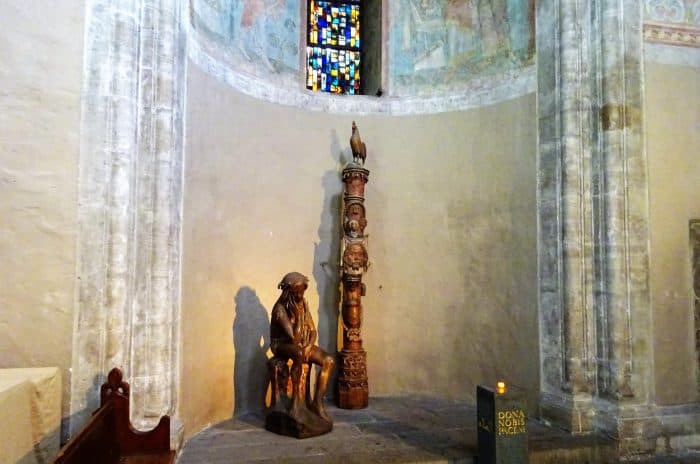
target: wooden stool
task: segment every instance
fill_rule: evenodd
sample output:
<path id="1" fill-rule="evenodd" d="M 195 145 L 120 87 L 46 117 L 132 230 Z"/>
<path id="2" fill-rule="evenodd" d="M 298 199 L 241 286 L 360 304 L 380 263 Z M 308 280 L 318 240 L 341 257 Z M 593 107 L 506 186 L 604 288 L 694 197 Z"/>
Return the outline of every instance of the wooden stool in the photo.
<path id="1" fill-rule="evenodd" d="M 293 384 L 291 374 L 292 360 L 277 356 L 272 356 L 267 363 L 271 387 L 271 393 L 270 408 L 274 408 L 281 398 L 286 398 L 290 400 L 293 396 Z M 299 390 L 304 395 L 307 405 L 310 401 L 311 396 L 308 388 L 310 369 L 310 364 L 304 363 L 302 366 L 302 372 Z"/>

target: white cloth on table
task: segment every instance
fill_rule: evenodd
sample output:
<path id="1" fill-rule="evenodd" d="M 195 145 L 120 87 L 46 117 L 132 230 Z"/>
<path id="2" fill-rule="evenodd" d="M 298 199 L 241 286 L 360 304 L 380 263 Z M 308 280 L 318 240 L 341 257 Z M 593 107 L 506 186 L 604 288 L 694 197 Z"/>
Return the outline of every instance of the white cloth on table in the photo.
<path id="1" fill-rule="evenodd" d="M 59 450 L 60 444 L 61 398 L 62 387 L 60 370 L 56 366 L 47 368 L 32 368 L 0 369 L 0 438 L 0 464 L 12 464 L 49 463 Z"/>

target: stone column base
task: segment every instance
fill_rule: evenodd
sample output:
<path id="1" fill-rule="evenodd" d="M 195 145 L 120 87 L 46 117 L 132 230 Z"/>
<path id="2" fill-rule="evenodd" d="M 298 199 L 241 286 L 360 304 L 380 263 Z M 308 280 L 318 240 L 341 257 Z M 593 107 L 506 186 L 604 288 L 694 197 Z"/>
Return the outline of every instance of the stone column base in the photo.
<path id="1" fill-rule="evenodd" d="M 685 404 L 670 406 L 661 406 L 657 407 L 655 417 L 660 421 L 660 429 L 659 434 L 656 438 L 656 454 L 675 454 L 686 451 L 690 449 L 696 449 L 700 448 L 700 403 Z"/>
<path id="2" fill-rule="evenodd" d="M 184 425 L 182 421 L 179 416 L 171 417 L 170 426 L 170 446 L 172 450 L 179 452 L 184 444 Z"/>
<path id="3" fill-rule="evenodd" d="M 574 434 L 586 434 L 597 433 L 611 437 L 617 442 L 617 454 L 620 459 L 631 459 L 637 456 L 664 455 L 673 455 L 694 448 L 700 448 L 700 403 L 695 403 L 670 406 L 655 406 L 635 404 L 615 404 L 616 400 L 598 399 L 578 399 L 565 393 L 558 395 L 543 393 L 540 400 L 540 417 L 543 422 L 562 428 Z"/>
<path id="4" fill-rule="evenodd" d="M 590 396 L 586 395 L 582 398 L 577 398 L 573 395 L 562 392 L 560 395 L 542 392 L 540 396 L 540 419 L 546 423 L 551 424 L 570 432 L 573 434 L 584 434 L 593 432 L 595 428 L 594 418 L 595 414 Z"/>
<path id="5" fill-rule="evenodd" d="M 635 405 L 631 404 L 617 405 L 612 400 L 598 399 L 595 403 L 596 420 L 595 425 L 596 430 L 618 441 L 618 457 L 623 458 L 652 455 L 656 453 L 656 441 L 661 433 L 660 421 L 655 407 L 646 405 Z"/>

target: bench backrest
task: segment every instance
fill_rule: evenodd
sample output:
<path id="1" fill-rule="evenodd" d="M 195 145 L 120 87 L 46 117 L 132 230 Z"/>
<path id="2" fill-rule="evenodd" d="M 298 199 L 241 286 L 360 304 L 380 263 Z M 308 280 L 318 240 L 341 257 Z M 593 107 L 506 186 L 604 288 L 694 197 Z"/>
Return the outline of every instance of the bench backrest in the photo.
<path id="1" fill-rule="evenodd" d="M 158 425 L 154 429 L 147 431 L 140 431 L 133 428 L 129 418 L 129 397 L 117 393 L 112 395 L 109 402 L 114 405 L 116 432 L 121 454 L 169 452 L 170 448 L 170 419 L 167 415 L 160 418 Z"/>
<path id="2" fill-rule="evenodd" d="M 129 384 L 123 381 L 121 371 L 115 367 L 108 374 L 107 382 L 101 386 L 100 394 L 101 406 L 79 432 L 62 448 L 54 462 L 56 464 L 89 463 L 111 464 L 119 462 L 120 457 L 136 454 L 154 454 L 149 462 L 174 462 L 175 452 L 170 450 L 170 420 L 167 415 L 162 417 L 156 427 L 149 431 L 138 431 L 132 427 L 129 416 Z"/>
<path id="3" fill-rule="evenodd" d="M 85 425 L 60 451 L 53 464 L 98 462 L 108 464 L 117 463 L 120 455 L 117 437 L 114 432 L 115 410 L 112 403 L 108 402 L 97 410 Z"/>

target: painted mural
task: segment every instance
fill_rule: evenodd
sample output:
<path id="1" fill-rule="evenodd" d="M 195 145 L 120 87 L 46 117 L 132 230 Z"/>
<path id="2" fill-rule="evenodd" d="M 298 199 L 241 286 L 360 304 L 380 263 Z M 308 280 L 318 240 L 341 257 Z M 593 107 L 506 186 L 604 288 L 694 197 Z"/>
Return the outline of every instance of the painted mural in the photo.
<path id="1" fill-rule="evenodd" d="M 247 65 L 248 70 L 254 69 L 257 75 L 298 73 L 299 67 L 300 39 L 300 1 L 306 0 L 191 0 L 190 7 L 192 25 L 196 29 L 201 30 L 224 47 L 237 61 Z"/>
<path id="2" fill-rule="evenodd" d="M 645 41 L 677 46 L 700 48 L 700 0 L 645 0 L 644 25 L 643 31 Z"/>
<path id="3" fill-rule="evenodd" d="M 419 89 L 453 85 L 470 79 L 477 75 L 496 74 L 517 69 L 532 63 L 534 54 L 534 0 L 397 0 L 390 4 L 389 64 L 392 87 L 395 92 L 401 94 L 413 93 Z"/>
<path id="4" fill-rule="evenodd" d="M 648 20 L 667 23 L 688 24 L 700 27 L 700 0 L 645 0 L 645 19 Z"/>
<path id="5" fill-rule="evenodd" d="M 482 93 L 499 86 L 499 82 L 513 82 L 522 70 L 534 63 L 534 0 L 383 0 L 387 16 L 384 20 L 386 44 L 376 37 L 363 37 L 363 53 L 383 49 L 385 94 L 389 96 L 439 98 L 458 98 L 466 92 L 466 88 L 477 87 Z M 304 79 L 306 68 L 302 63 L 307 47 L 306 38 L 301 32 L 306 26 L 307 0 L 190 0 L 190 33 L 196 34 L 189 47 L 190 53 L 204 61 L 203 67 L 212 69 L 220 64 L 227 70 L 221 72 L 248 89 L 262 89 L 265 83 L 274 84 L 277 93 L 306 88 L 323 85 L 323 79 Z M 251 85 L 250 77 L 256 77 L 261 86 Z M 525 82 L 512 92 L 520 94 Z M 379 76 L 372 75 L 378 86 Z"/>

